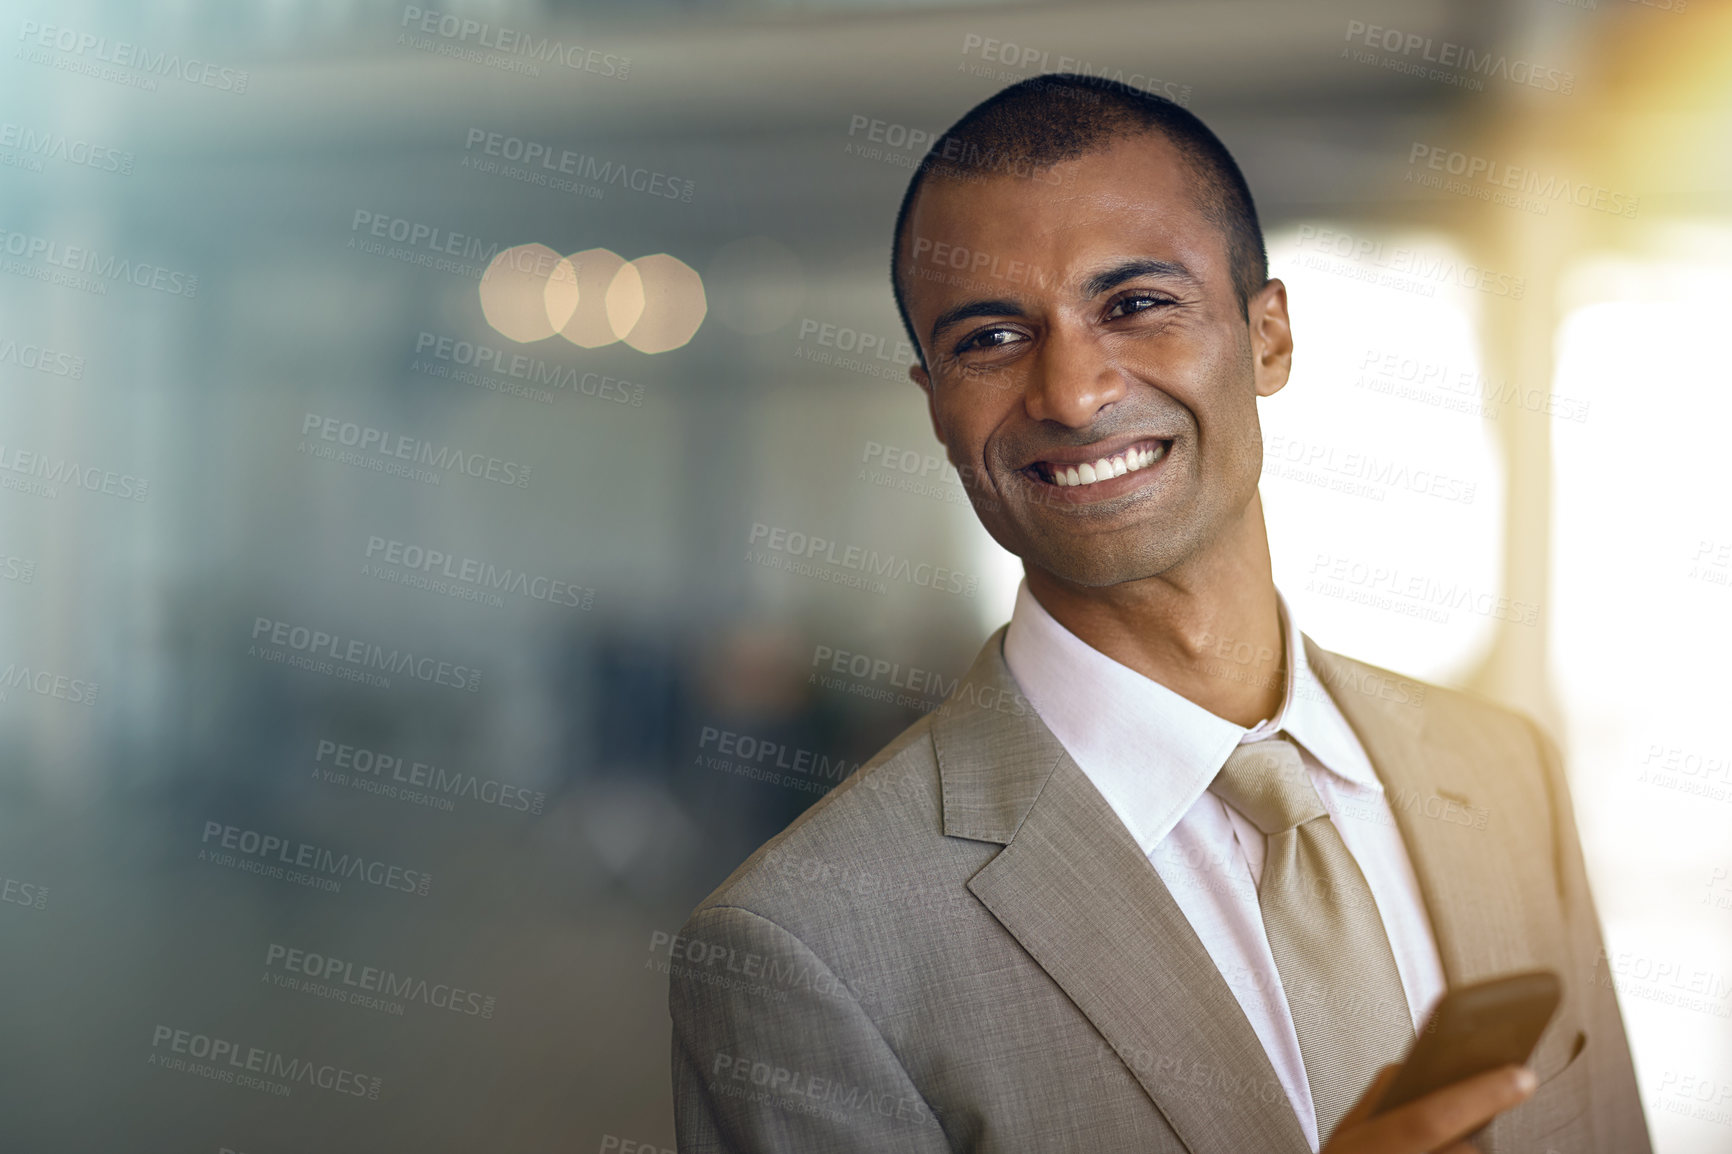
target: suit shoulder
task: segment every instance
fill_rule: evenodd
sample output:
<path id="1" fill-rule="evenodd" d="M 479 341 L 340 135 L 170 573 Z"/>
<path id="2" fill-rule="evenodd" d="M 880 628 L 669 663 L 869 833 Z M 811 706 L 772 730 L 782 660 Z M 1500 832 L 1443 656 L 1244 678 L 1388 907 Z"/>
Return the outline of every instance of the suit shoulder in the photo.
<path id="1" fill-rule="evenodd" d="M 788 883 L 803 878 L 846 888 L 851 873 L 862 875 L 901 861 L 909 871 L 917 870 L 923 847 L 929 850 L 943 840 L 938 767 L 931 736 L 932 714 L 913 723 L 781 831 L 757 849 L 693 910 L 693 917 L 716 906 L 738 906 L 777 920 L 774 910 L 800 889 Z"/>
<path id="2" fill-rule="evenodd" d="M 1313 670 L 1332 693 L 1355 692 L 1392 704 L 1417 709 L 1427 734 L 1472 744 L 1489 743 L 1507 750 L 1512 745 L 1536 750 L 1549 736 L 1533 715 L 1468 689 L 1450 687 L 1416 678 L 1337 653 L 1325 651 L 1328 668 Z"/>

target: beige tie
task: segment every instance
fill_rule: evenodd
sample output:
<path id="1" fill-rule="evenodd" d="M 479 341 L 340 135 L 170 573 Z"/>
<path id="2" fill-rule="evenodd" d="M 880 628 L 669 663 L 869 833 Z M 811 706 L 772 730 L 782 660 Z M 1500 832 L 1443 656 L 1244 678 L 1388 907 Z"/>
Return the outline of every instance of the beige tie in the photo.
<path id="1" fill-rule="evenodd" d="M 1265 929 L 1296 1030 L 1315 1110 L 1319 1143 L 1326 1142 L 1341 1117 L 1350 1109 L 1380 1066 L 1400 1059 L 1414 1035 L 1396 964 L 1372 894 L 1313 787 L 1297 748 L 1283 737 L 1239 745 L 1208 788 L 1257 826 L 1268 838 L 1258 894 Z"/>

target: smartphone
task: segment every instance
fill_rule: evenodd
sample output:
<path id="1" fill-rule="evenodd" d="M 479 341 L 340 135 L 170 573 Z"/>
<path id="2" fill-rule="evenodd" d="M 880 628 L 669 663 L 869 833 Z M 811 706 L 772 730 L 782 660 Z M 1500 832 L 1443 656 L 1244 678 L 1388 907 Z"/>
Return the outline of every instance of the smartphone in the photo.
<path id="1" fill-rule="evenodd" d="M 1384 1113 L 1461 1080 L 1505 1065 L 1526 1063 L 1559 1003 L 1562 989 L 1557 974 L 1547 969 L 1512 974 L 1445 992 L 1420 1030 L 1400 1069 L 1373 1109 L 1372 1116 Z"/>

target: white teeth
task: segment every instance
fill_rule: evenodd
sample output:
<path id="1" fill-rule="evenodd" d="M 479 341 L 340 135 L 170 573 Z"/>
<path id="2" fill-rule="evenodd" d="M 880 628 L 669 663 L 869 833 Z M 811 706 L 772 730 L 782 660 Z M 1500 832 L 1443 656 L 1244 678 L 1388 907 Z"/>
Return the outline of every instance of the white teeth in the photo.
<path id="1" fill-rule="evenodd" d="M 1140 470 L 1153 464 L 1164 455 L 1165 445 L 1150 449 L 1132 450 L 1109 459 L 1103 458 L 1091 463 L 1072 466 L 1049 465 L 1055 485 L 1065 487 L 1094 483 Z"/>

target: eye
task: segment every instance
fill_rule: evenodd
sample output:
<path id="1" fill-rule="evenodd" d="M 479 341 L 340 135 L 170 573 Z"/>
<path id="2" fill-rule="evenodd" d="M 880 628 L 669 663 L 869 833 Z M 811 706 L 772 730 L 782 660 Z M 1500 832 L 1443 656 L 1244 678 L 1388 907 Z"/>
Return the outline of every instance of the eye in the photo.
<path id="1" fill-rule="evenodd" d="M 1106 315 L 1106 319 L 1118 319 L 1125 316 L 1159 307 L 1172 305 L 1176 303 L 1169 298 L 1152 294 L 1134 294 L 1118 300 L 1110 307 Z"/>
<path id="2" fill-rule="evenodd" d="M 1014 329 L 1003 327 L 989 327 L 971 334 L 955 347 L 956 355 L 979 349 L 999 348 L 1023 339 L 1023 334 Z"/>

